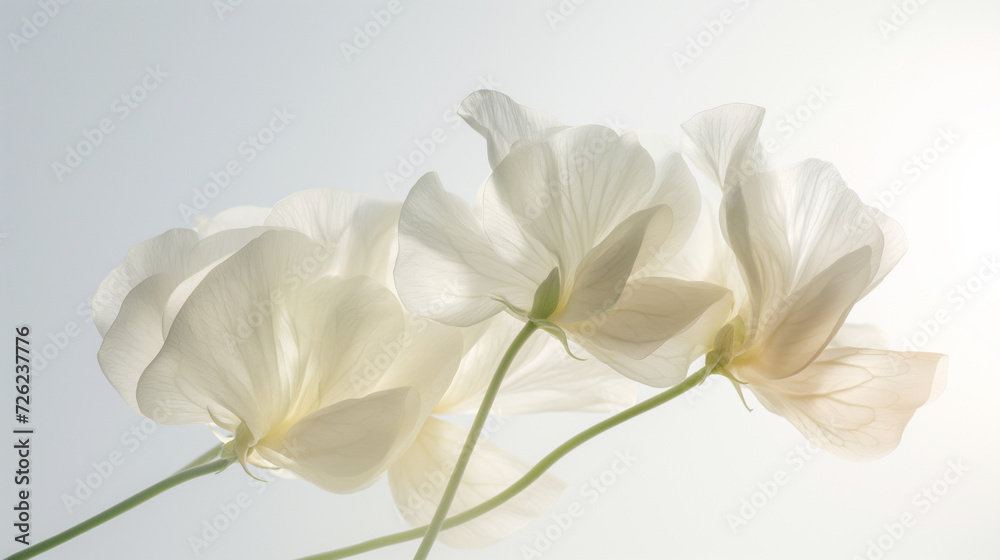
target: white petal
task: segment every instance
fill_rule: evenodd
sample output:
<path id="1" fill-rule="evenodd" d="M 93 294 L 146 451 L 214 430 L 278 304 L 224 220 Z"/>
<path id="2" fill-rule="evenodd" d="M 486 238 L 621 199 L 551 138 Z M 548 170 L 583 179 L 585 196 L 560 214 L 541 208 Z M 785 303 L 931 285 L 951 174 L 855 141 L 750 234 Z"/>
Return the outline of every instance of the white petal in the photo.
<path id="1" fill-rule="evenodd" d="M 402 454 L 412 440 L 408 435 L 419 417 L 419 399 L 414 388 L 404 387 L 374 393 L 359 399 L 351 399 L 338 402 L 301 419 L 281 439 L 261 441 L 257 450 L 264 459 L 328 491 L 338 493 L 350 493 L 364 488 L 375 482 L 391 463 Z"/>
<path id="2" fill-rule="evenodd" d="M 271 209 L 266 207 L 246 206 L 238 206 L 223 211 L 213 217 L 209 217 L 201 215 L 196 216 L 194 229 L 200 237 L 204 238 L 224 230 L 245 228 L 263 225 Z"/>
<path id="3" fill-rule="evenodd" d="M 727 187 L 739 184 L 744 177 L 757 171 L 761 154 L 758 138 L 759 130 L 763 120 L 765 111 L 760 107 L 744 104 L 728 104 L 698 114 L 681 126 L 687 135 L 684 144 L 696 166 L 721 187 Z"/>
<path id="4" fill-rule="evenodd" d="M 845 323 L 830 342 L 827 348 L 857 347 L 866 348 L 884 348 L 890 346 L 890 341 L 888 335 L 875 325 L 868 325 Z"/>
<path id="5" fill-rule="evenodd" d="M 97 356 L 102 370 L 111 384 L 133 410 L 141 414 L 136 398 L 136 386 L 142 373 L 161 349 L 164 341 L 164 336 L 161 325 L 163 311 L 166 301 L 178 280 L 167 273 L 160 273 L 147 278 L 129 292 L 125 298 L 115 321 L 107 331 Z"/>
<path id="6" fill-rule="evenodd" d="M 644 278 L 629 282 L 619 302 L 606 313 L 583 322 L 563 325 L 567 332 L 572 334 L 575 340 L 585 340 L 599 347 L 624 354 L 632 359 L 642 359 L 651 353 L 665 341 L 693 325 L 704 312 L 723 299 L 729 297 L 729 291 L 712 284 L 665 278 Z"/>
<path id="7" fill-rule="evenodd" d="M 336 397 L 334 389 L 352 385 L 352 380 L 335 377 L 359 369 L 362 362 L 381 351 L 379 344 L 395 338 L 402 330 L 401 312 L 391 293 L 369 280 L 324 278 L 317 283 L 293 273 L 313 256 L 318 246 L 303 235 L 292 231 L 266 232 L 211 271 L 192 293 L 178 314 L 161 351 L 139 379 L 137 399 L 144 414 L 162 400 L 185 401 L 191 404 L 166 411 L 157 421 L 170 424 L 206 422 L 208 411 L 241 419 L 259 439 L 278 423 L 325 405 Z M 314 382 L 307 392 L 301 387 Z"/>
<path id="8" fill-rule="evenodd" d="M 389 470 L 390 487 L 398 508 L 408 523 L 415 526 L 427 524 L 432 518 L 468 433 L 465 429 L 431 418 L 426 423 L 414 444 Z M 502 540 L 550 510 L 557 500 L 564 485 L 553 476 L 545 474 L 533 484 L 503 505 L 476 519 L 442 532 L 438 539 L 450 546 L 465 549 L 482 547 Z M 463 477 L 449 514 L 454 515 L 476 506 L 504 490 L 529 470 L 529 465 L 487 442 L 479 441 Z"/>
<path id="9" fill-rule="evenodd" d="M 432 412 L 453 381 L 463 355 L 463 338 L 460 329 L 439 325 L 425 319 L 410 317 L 406 331 L 395 340 L 382 347 L 383 355 L 394 358 L 374 387 L 374 390 L 385 390 L 394 387 L 411 386 L 416 389 L 420 404 L 419 411 L 419 422 L 412 427 L 414 438 L 420 425 Z"/>
<path id="10" fill-rule="evenodd" d="M 684 248 L 698 221 L 701 208 L 701 197 L 696 180 L 682 157 L 678 153 L 673 153 L 657 163 L 657 177 L 654 194 L 647 203 L 667 205 L 672 210 L 673 220 L 671 227 L 662 237 L 650 240 L 640 253 L 637 264 L 644 265 L 649 261 L 655 259 L 661 263 L 665 263 Z"/>
<path id="11" fill-rule="evenodd" d="M 769 379 L 777 379 L 795 374 L 807 365 L 825 348 L 841 326 L 855 303 L 860 298 L 870 279 L 870 248 L 863 247 L 839 260 L 805 286 L 793 293 L 773 309 L 773 314 L 760 317 L 755 327 L 762 333 L 759 345 L 746 355 L 736 358 L 739 363 L 752 361 L 757 374 Z M 757 378 L 749 377 L 745 381 Z"/>
<path id="12" fill-rule="evenodd" d="M 572 276 L 585 255 L 627 218 L 636 212 L 648 208 L 655 168 L 653 161 L 634 135 L 619 136 L 610 129 L 598 126 L 582 126 L 561 131 L 538 143 L 520 144 L 494 170 L 483 189 L 483 227 L 491 243 L 502 257 L 516 266 L 530 266 L 546 257 L 538 246 L 557 260 L 546 262 L 540 282 L 556 263 L 566 277 Z M 532 252 L 527 260 L 524 256 L 529 248 Z M 540 271 L 532 270 L 533 278 Z"/>
<path id="13" fill-rule="evenodd" d="M 661 205 L 635 213 L 622 222 L 596 247 L 587 254 L 579 266 L 568 298 L 563 309 L 550 317 L 556 323 L 574 323 L 595 317 L 614 305 L 625 288 L 629 275 L 646 263 L 637 262 L 637 258 L 644 245 L 651 237 L 660 243 L 666 238 L 673 224 L 673 213 L 669 207 Z"/>
<path id="14" fill-rule="evenodd" d="M 277 203 L 265 223 L 270 226 L 292 228 L 305 234 L 327 249 L 332 254 L 331 273 L 343 276 L 365 275 L 375 279 L 384 285 L 391 286 L 391 265 L 395 258 L 396 228 L 402 203 L 365 194 L 340 191 L 329 189 L 312 189 L 298 192 Z"/>
<path id="15" fill-rule="evenodd" d="M 598 320 L 564 327 L 570 335 L 593 355 L 629 378 L 654 387 L 667 387 L 683 380 L 691 363 L 709 348 L 717 331 L 729 317 L 733 303 L 732 295 L 728 290 L 712 284 L 663 278 L 646 278 L 631 281 L 618 304 Z"/>
<path id="16" fill-rule="evenodd" d="M 467 326 L 481 321 L 504 309 L 504 305 L 494 299 L 499 298 L 521 309 L 530 309 L 535 289 L 543 277 L 533 280 L 505 262 L 494 251 L 467 205 L 457 197 L 444 191 L 436 174 L 430 173 L 423 176 L 411 190 L 404 203 L 399 224 L 399 254 L 394 271 L 396 288 L 404 305 L 413 314 L 455 326 Z"/>
<path id="17" fill-rule="evenodd" d="M 493 408 L 494 413 L 501 417 L 511 415 L 553 411 L 617 412 L 635 403 L 637 386 L 598 360 L 592 359 L 581 361 L 569 356 L 559 341 L 543 333 L 537 333 L 529 339 L 515 358 L 503 382 Z M 507 314 L 498 315 L 476 326 L 463 329 L 466 345 L 466 352 L 453 382 L 435 410 L 439 414 L 474 414 L 478 409 L 495 370 L 523 323 Z"/>
<path id="18" fill-rule="evenodd" d="M 103 338 L 113 322 L 127 293 L 148 277 L 163 272 L 177 273 L 184 270 L 186 257 L 191 248 L 198 242 L 198 236 L 194 231 L 185 229 L 172 229 L 160 235 L 133 246 L 127 253 L 121 264 L 117 267 L 103 280 L 93 298 L 92 305 L 92 312 L 95 324 Z"/>
<path id="19" fill-rule="evenodd" d="M 769 410 L 785 417 L 815 444 L 841 457 L 852 460 L 869 460 L 878 458 L 892 451 L 898 444 L 904 428 L 916 409 L 928 401 L 936 385 L 943 385 L 947 359 L 943 355 L 927 353 L 908 353 L 856 348 L 841 348 L 824 351 L 815 362 L 798 374 L 788 378 L 751 387 Z"/>
<path id="20" fill-rule="evenodd" d="M 748 177 L 740 187 L 725 192 L 721 214 L 722 229 L 740 264 L 747 285 L 756 323 L 780 324 L 794 301 L 797 306 L 804 295 L 798 292 L 816 286 L 817 279 L 848 256 L 864 249 L 868 253 L 867 276 L 855 298 L 860 298 L 879 282 L 902 254 L 905 244 L 896 224 L 874 209 L 864 205 L 853 191 L 849 190 L 831 165 L 815 160 L 809 160 L 793 168 Z M 839 298 L 840 310 L 827 305 L 830 314 L 839 316 L 847 311 L 854 302 Z"/>
<path id="21" fill-rule="evenodd" d="M 557 119 L 545 113 L 519 105 L 506 95 L 492 90 L 479 90 L 469 95 L 462 103 L 458 113 L 472 128 L 486 138 L 490 165 L 493 169 L 509 152 L 512 145 L 521 140 L 537 140 L 563 126 Z"/>

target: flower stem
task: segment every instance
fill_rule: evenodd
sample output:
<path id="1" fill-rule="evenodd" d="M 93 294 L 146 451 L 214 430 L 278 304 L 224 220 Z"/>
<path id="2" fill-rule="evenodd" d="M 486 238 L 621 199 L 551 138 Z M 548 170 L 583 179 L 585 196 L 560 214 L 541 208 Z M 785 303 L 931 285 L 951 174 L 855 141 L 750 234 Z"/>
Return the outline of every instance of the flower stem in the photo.
<path id="1" fill-rule="evenodd" d="M 438 534 L 441 530 L 454 499 L 467 466 L 497 395 L 501 384 L 516 355 L 539 326 L 529 320 L 517 335 L 504 355 L 493 376 L 458 458 L 453 472 L 444 491 L 440 502 L 421 542 L 414 560 L 426 560 Z"/>
<path id="2" fill-rule="evenodd" d="M 709 374 L 706 369 L 702 368 L 677 385 L 600 422 L 571 438 L 547 455 L 521 478 L 505 490 L 488 500 L 457 515 L 447 518 L 443 525 L 444 530 L 472 520 L 500 506 L 518 494 L 539 478 L 554 464 L 579 446 L 600 434 L 633 418 L 666 403 L 701 383 Z M 299 560 L 338 560 L 380 548 L 413 540 L 424 536 L 430 526 L 425 526 L 377 538 L 339 549 L 302 558 Z"/>
<path id="3" fill-rule="evenodd" d="M 213 455 L 217 455 L 219 450 L 215 448 L 196 459 L 189 466 L 123 501 L 63 532 L 37 543 L 9 556 L 5 560 L 21 560 L 31 558 L 58 546 L 106 522 L 156 496 L 161 493 L 182 483 L 209 474 L 216 473 L 226 468 L 232 463 L 232 459 L 220 459 L 210 462 L 205 461 Z"/>

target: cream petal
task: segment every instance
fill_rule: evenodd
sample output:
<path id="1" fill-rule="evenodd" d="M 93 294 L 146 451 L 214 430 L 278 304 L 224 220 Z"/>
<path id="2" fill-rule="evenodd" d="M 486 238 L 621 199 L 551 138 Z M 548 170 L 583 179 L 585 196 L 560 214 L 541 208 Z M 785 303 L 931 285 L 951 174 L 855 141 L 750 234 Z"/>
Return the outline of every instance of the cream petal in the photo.
<path id="1" fill-rule="evenodd" d="M 754 328 L 761 333 L 758 346 L 737 359 L 736 363 L 752 362 L 757 374 L 769 379 L 777 379 L 795 374 L 810 363 L 830 342 L 865 289 L 870 278 L 870 248 L 862 247 L 840 259 L 806 285 L 773 308 L 773 314 L 760 317 Z"/>
<path id="2" fill-rule="evenodd" d="M 729 317 L 733 303 L 731 292 L 713 284 L 664 278 L 646 278 L 631 281 L 618 304 L 597 321 L 565 326 L 566 331 L 590 353 L 630 379 L 655 387 L 665 387 L 678 383 L 685 377 L 692 362 L 709 348 L 717 331 Z"/>
<path id="3" fill-rule="evenodd" d="M 746 283 L 753 312 L 750 328 L 763 337 L 769 333 L 765 328 L 754 328 L 754 322 L 772 326 L 781 324 L 792 304 L 801 305 L 806 289 L 815 289 L 818 278 L 849 256 L 867 251 L 867 273 L 860 290 L 850 292 L 857 298 L 851 302 L 841 297 L 836 298 L 841 309 L 834 310 L 827 304 L 828 312 L 838 316 L 847 312 L 853 304 L 876 285 L 905 251 L 905 241 L 896 224 L 874 209 L 864 205 L 853 191 L 847 188 L 833 166 L 817 160 L 809 160 L 792 168 L 748 177 L 739 187 L 725 192 L 720 218 L 725 236 L 739 262 Z"/>
<path id="4" fill-rule="evenodd" d="M 521 140 L 535 141 L 564 127 L 559 121 L 546 113 L 519 105 L 509 97 L 499 92 L 490 90 L 479 90 L 469 95 L 461 104 L 458 113 L 469 125 L 487 140 L 488 156 L 491 168 L 495 168 L 510 151 L 512 145 Z"/>
<path id="5" fill-rule="evenodd" d="M 155 274 L 167 272 L 176 274 L 184 270 L 187 254 L 198 241 L 198 236 L 194 231 L 186 229 L 172 229 L 160 235 L 133 246 L 127 253 L 121 264 L 109 273 L 100 285 L 92 300 L 92 313 L 94 322 L 103 338 L 114 321 L 127 294 L 142 281 Z"/>
<path id="6" fill-rule="evenodd" d="M 887 347 L 891 344 L 888 335 L 875 325 L 844 323 L 829 344 L 828 348 L 856 347 L 883 348 Z"/>
<path id="7" fill-rule="evenodd" d="M 635 403 L 637 385 L 596 359 L 579 360 L 568 355 L 561 342 L 540 332 L 529 339 L 514 359 L 492 409 L 500 417 L 512 415 L 554 411 L 599 412 L 617 412 Z M 507 314 L 500 314 L 478 325 L 463 329 L 466 351 L 454 380 L 434 412 L 440 414 L 473 414 L 477 411 L 492 377 L 504 354 L 523 324 Z M 574 354 L 581 356 L 581 350 L 574 350 Z"/>
<path id="8" fill-rule="evenodd" d="M 395 257 L 396 228 L 402 203 L 365 194 L 319 188 L 297 192 L 276 204 L 265 222 L 268 226 L 292 228 L 305 234 L 327 249 L 333 257 L 330 266 L 331 273 L 343 276 L 365 275 L 375 279 L 387 287 L 391 287 L 391 267 Z"/>
<path id="9" fill-rule="evenodd" d="M 721 187 L 737 186 L 747 175 L 757 172 L 761 152 L 758 136 L 765 112 L 763 108 L 746 104 L 728 104 L 698 114 L 681 126 L 687 136 L 683 144 L 693 161 L 695 166 Z"/>
<path id="10" fill-rule="evenodd" d="M 586 255 L 578 267 L 576 277 L 571 284 L 571 291 L 563 309 L 551 317 L 552 321 L 559 323 L 573 323 L 590 319 L 599 315 L 615 304 L 625 287 L 629 277 L 635 269 L 642 266 L 636 260 L 647 240 L 651 237 L 663 240 L 673 225 L 673 213 L 669 207 L 662 205 L 637 212 L 622 222 L 598 245 Z"/>
<path id="11" fill-rule="evenodd" d="M 566 278 L 573 275 L 587 253 L 631 215 L 650 206 L 655 167 L 651 157 L 639 144 L 634 135 L 619 136 L 610 129 L 598 126 L 580 126 L 558 132 L 537 143 L 520 144 L 494 170 L 483 189 L 483 227 L 492 245 L 505 260 L 519 267 L 535 266 L 529 274 L 540 283 L 556 263 Z M 545 252 L 552 256 L 546 259 Z"/>
<path id="12" fill-rule="evenodd" d="M 419 425 L 419 399 L 413 387 L 402 387 L 370 394 L 362 398 L 341 401 L 316 411 L 298 421 L 279 439 L 262 441 L 256 449 L 264 459 L 330 492 L 347 493 L 358 491 L 372 484 L 406 449 L 413 438 L 407 436 L 415 423 Z"/>
<path id="13" fill-rule="evenodd" d="M 630 358 L 639 360 L 647 356 L 667 340 L 694 324 L 703 313 L 721 300 L 730 296 L 730 291 L 712 284 L 686 281 L 668 278 L 643 278 L 629 282 L 619 302 L 607 312 L 583 322 L 563 325 L 565 330 L 577 341 L 584 340 L 602 348 L 623 354 Z"/>
<path id="14" fill-rule="evenodd" d="M 465 429 L 430 417 L 411 448 L 389 469 L 390 487 L 398 508 L 406 521 L 415 526 L 427 524 L 432 518 L 468 433 Z M 463 549 L 478 548 L 500 541 L 549 511 L 557 501 L 565 485 L 551 475 L 545 474 L 529 487 L 501 506 L 473 520 L 442 532 L 438 539 L 450 546 Z M 529 465 L 487 442 L 480 441 L 475 449 L 450 510 L 452 515 L 465 511 L 493 497 L 515 482 L 529 470 Z"/>
<path id="15" fill-rule="evenodd" d="M 535 289 L 543 277 L 533 280 L 501 259 L 493 249 L 468 207 L 459 198 L 444 191 L 436 174 L 430 173 L 423 176 L 412 189 L 404 202 L 399 224 L 399 252 L 394 271 L 395 286 L 404 305 L 412 314 L 455 326 L 468 326 L 479 322 L 499 312 L 505 308 L 498 298 L 520 309 L 530 309 Z"/>
<path id="16" fill-rule="evenodd" d="M 393 360 L 375 385 L 373 390 L 387 390 L 394 387 L 411 386 L 416 389 L 420 404 L 419 413 L 420 421 L 412 427 L 414 438 L 423 419 L 429 416 L 452 383 L 461 362 L 463 353 L 463 338 L 460 329 L 440 325 L 424 319 L 410 317 L 405 332 L 389 344 L 382 347 L 383 352 L 392 356 Z"/>
<path id="17" fill-rule="evenodd" d="M 141 414 L 136 398 L 136 387 L 142 373 L 160 351 L 164 341 L 164 336 L 161 326 L 163 309 L 170 294 L 178 280 L 167 273 L 160 273 L 145 279 L 129 292 L 122 303 L 116 319 L 106 333 L 97 355 L 101 368 L 110 383 L 132 409 Z"/>
<path id="18" fill-rule="evenodd" d="M 137 388 L 137 402 L 145 415 L 164 401 L 190 403 L 165 409 L 156 420 L 169 424 L 209 422 L 208 409 L 220 415 L 228 412 L 244 421 L 255 436 L 262 437 L 294 405 L 291 389 L 300 370 L 296 366 L 301 356 L 297 348 L 299 333 L 286 305 L 306 283 L 294 271 L 315 254 L 317 245 L 302 234 L 291 231 L 266 232 L 208 273 L 182 307 L 167 336 L 161 351 L 141 376 Z"/>
<path id="19" fill-rule="evenodd" d="M 928 353 L 908 353 L 858 348 L 839 348 L 824 351 L 815 362 L 798 374 L 784 379 L 751 386 L 766 408 L 786 418 L 814 444 L 840 457 L 851 460 L 873 460 L 890 452 L 898 445 L 904 428 L 916 409 L 925 403 L 938 386 L 943 386 L 947 360 L 944 355 Z"/>
<path id="20" fill-rule="evenodd" d="M 271 209 L 266 207 L 246 206 L 238 206 L 223 211 L 213 217 L 200 215 L 196 216 L 194 229 L 202 239 L 220 232 L 231 229 L 239 229 L 263 225 Z"/>

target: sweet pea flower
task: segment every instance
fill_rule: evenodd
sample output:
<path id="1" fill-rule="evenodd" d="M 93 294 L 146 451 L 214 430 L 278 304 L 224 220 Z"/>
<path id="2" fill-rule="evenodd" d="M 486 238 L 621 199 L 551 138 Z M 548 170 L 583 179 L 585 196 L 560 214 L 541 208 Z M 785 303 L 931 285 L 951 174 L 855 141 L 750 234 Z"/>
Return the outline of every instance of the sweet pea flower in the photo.
<path id="1" fill-rule="evenodd" d="M 332 191 L 305 191 L 275 206 L 261 225 L 228 230 L 218 224 L 247 225 L 229 215 L 198 225 L 210 234 L 186 247 L 175 239 L 200 233 L 169 232 L 131 251 L 122 266 L 109 276 L 121 284 L 133 283 L 106 333 L 100 361 L 114 387 L 142 414 L 164 424 L 210 424 L 232 433 L 226 451 L 243 464 L 278 469 L 333 492 L 352 492 L 372 483 L 407 450 L 451 382 L 462 355 L 462 336 L 454 330 L 428 323 L 415 333 L 395 295 L 385 286 L 392 255 L 393 227 L 398 205 L 362 196 Z M 95 316 L 105 317 L 108 306 L 95 306 Z M 213 224 L 220 227 L 215 234 L 205 228 Z M 262 211 L 245 211 L 259 219 Z"/>
<path id="2" fill-rule="evenodd" d="M 135 396 L 136 384 L 141 374 L 160 350 L 178 311 L 203 278 L 216 266 L 265 231 L 276 229 L 295 229 L 317 242 L 316 254 L 291 273 L 303 278 L 328 274 L 349 276 L 361 274 L 374 278 L 384 285 L 390 275 L 400 203 L 360 194 L 324 189 L 314 189 L 299 192 L 281 201 L 272 208 L 238 207 L 227 210 L 212 218 L 198 217 L 194 229 L 173 229 L 131 247 L 123 260 L 102 282 L 92 300 L 93 321 L 104 340 L 98 354 L 98 360 L 105 375 L 129 406 L 141 414 Z"/>
<path id="3" fill-rule="evenodd" d="M 707 361 L 733 380 L 748 387 L 768 410 L 785 417 L 812 442 L 839 456 L 854 460 L 875 459 L 895 449 L 913 412 L 942 389 L 947 358 L 937 353 L 899 352 L 864 347 L 880 340 L 868 330 L 842 326 L 855 303 L 876 287 L 906 251 L 906 240 L 899 225 L 875 208 L 863 204 L 830 163 L 810 159 L 791 168 L 777 171 L 762 171 L 762 151 L 757 140 L 764 110 L 750 105 L 729 105 L 699 114 L 684 125 L 689 156 L 708 181 L 721 189 L 718 229 L 726 243 L 701 242 L 702 247 L 714 246 L 717 270 L 709 275 L 730 287 L 740 300 L 735 316 L 719 328 Z M 704 278 L 711 265 L 681 256 L 674 263 L 688 265 L 684 277 Z M 704 232 L 708 239 L 718 239 L 718 233 Z M 739 268 L 739 281 L 730 271 Z"/>
<path id="4" fill-rule="evenodd" d="M 575 342 L 592 355 L 633 379 L 675 384 L 684 374 L 664 381 L 640 363 L 645 357 L 698 322 L 707 311 L 732 305 L 727 290 L 708 283 L 632 276 L 653 259 L 667 259 L 684 245 L 699 215 L 698 186 L 679 153 L 669 153 L 657 164 L 632 132 L 621 135 L 604 126 L 566 126 L 541 112 L 519 106 L 508 97 L 493 91 L 478 91 L 463 102 L 459 114 L 486 138 L 492 173 L 483 186 L 477 213 L 456 197 L 446 192 L 435 174 L 424 175 L 411 190 L 403 205 L 399 226 L 399 254 L 394 272 L 398 294 L 407 309 L 419 316 L 455 326 L 472 326 L 504 311 L 524 321 L 532 321 L 561 340 Z M 454 300 L 448 307 L 432 306 L 443 299 Z"/>

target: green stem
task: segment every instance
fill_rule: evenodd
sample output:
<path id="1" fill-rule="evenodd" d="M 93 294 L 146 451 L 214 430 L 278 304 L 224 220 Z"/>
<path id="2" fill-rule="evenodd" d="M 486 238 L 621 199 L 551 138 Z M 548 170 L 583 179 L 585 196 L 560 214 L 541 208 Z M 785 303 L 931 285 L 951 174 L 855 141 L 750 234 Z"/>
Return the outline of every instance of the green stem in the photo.
<path id="1" fill-rule="evenodd" d="M 517 335 L 504 355 L 489 385 L 456 463 L 454 470 L 443 493 L 442 498 L 413 560 L 425 560 L 429 554 L 438 534 L 441 530 L 454 499 L 467 466 L 500 388 L 502 382 L 516 355 L 538 327 L 533 321 L 528 321 Z"/>
<path id="2" fill-rule="evenodd" d="M 9 556 L 4 560 L 20 560 L 32 558 L 72 539 L 110 520 L 167 490 L 187 481 L 209 474 L 216 473 L 224 469 L 232 463 L 232 459 L 219 459 L 211 462 L 205 463 L 203 459 L 210 454 L 206 453 L 197 459 L 201 464 L 180 471 L 144 490 L 71 528 Z M 219 453 L 214 448 L 212 452 Z"/>
<path id="3" fill-rule="evenodd" d="M 221 453 L 223 446 L 222 442 L 207 451 L 177 471 L 180 472 L 206 463 L 214 458 L 218 458 Z"/>
<path id="4" fill-rule="evenodd" d="M 579 446 L 602 433 L 671 400 L 698 385 L 708 376 L 707 370 L 703 367 L 680 383 L 663 392 L 602 421 L 571 438 L 547 455 L 515 483 L 494 497 L 464 512 L 448 518 L 442 526 L 447 529 L 470 521 L 500 506 L 518 494 L 539 478 L 554 464 Z M 306 557 L 298 560 L 338 560 L 366 552 L 416 539 L 426 535 L 429 525 L 373 539 L 347 547 Z"/>

